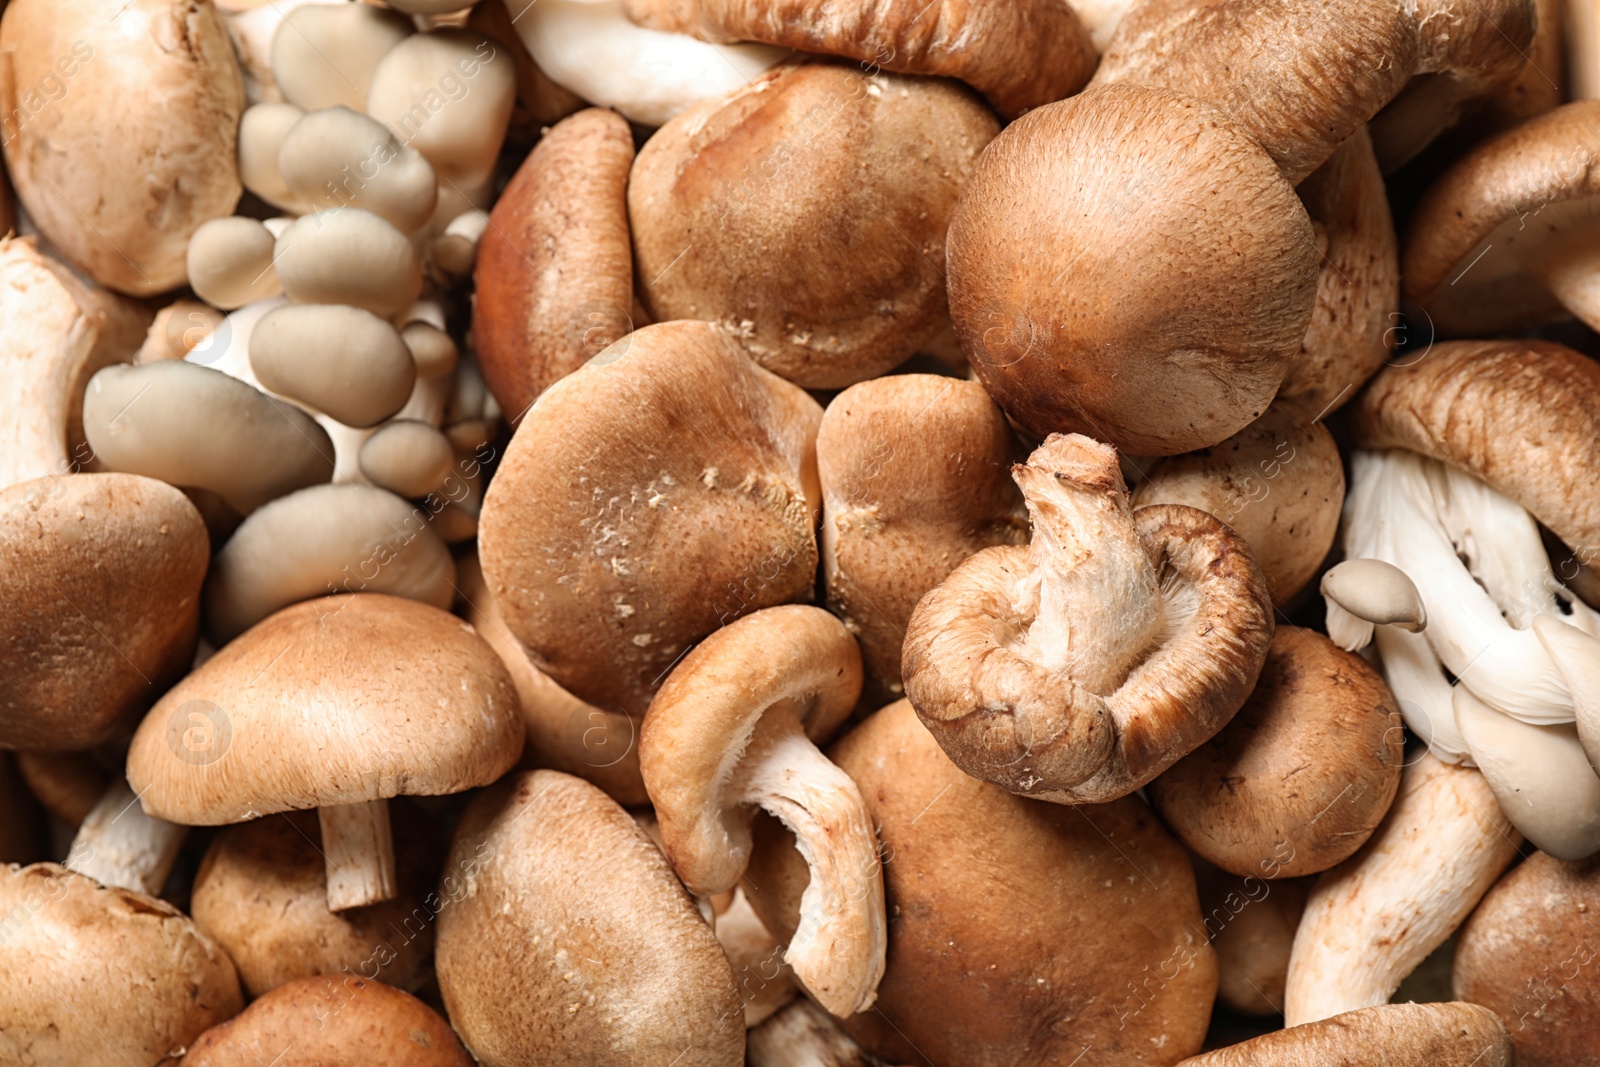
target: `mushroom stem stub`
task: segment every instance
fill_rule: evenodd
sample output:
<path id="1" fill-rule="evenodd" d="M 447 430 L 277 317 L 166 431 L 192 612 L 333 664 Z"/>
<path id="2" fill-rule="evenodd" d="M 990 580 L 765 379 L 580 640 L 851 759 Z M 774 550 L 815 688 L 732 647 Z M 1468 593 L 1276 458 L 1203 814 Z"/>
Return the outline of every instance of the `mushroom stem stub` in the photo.
<path id="1" fill-rule="evenodd" d="M 110 785 L 78 829 L 65 865 L 68 869 L 91 878 L 108 887 L 130 890 L 153 896 L 159 895 L 181 850 L 189 829 L 145 813 L 126 781 L 120 778 Z"/>
<path id="2" fill-rule="evenodd" d="M 328 906 L 330 911 L 342 911 L 393 899 L 398 893 L 393 845 L 387 799 L 320 808 L 319 815 L 326 866 Z"/>

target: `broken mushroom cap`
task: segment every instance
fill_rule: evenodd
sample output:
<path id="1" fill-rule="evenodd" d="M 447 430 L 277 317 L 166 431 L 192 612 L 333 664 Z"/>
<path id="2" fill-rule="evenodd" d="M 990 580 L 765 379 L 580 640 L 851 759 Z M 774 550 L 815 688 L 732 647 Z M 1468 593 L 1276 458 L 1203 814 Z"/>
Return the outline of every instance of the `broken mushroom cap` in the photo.
<path id="1" fill-rule="evenodd" d="M 303 978 L 278 987 L 255 1001 L 238 1016 L 205 1032 L 188 1048 L 178 1067 L 249 1067 L 270 1061 L 274 1067 L 321 1067 L 326 1064 L 379 1063 L 407 1067 L 470 1067 L 472 1062 L 446 1020 L 417 998 L 384 983 L 345 974 Z"/>
<path id="2" fill-rule="evenodd" d="M 250 334 L 248 348 L 251 367 L 263 387 L 356 429 L 373 427 L 395 415 L 409 401 L 417 376 L 416 362 L 399 332 L 388 321 L 362 308 L 336 304 L 302 304 L 277 307 L 258 320 Z"/>
<path id="3" fill-rule="evenodd" d="M 813 446 L 822 410 L 805 392 L 753 364 L 727 335 L 709 323 L 683 321 L 650 326 L 628 335 L 546 391 L 523 419 L 485 496 L 480 531 L 482 569 L 509 630 L 527 648 L 535 665 L 576 696 L 607 710 L 642 715 L 662 678 L 686 648 L 720 626 L 752 610 L 813 597 L 817 558 L 814 530 L 820 503 Z"/>
<path id="4" fill-rule="evenodd" d="M 1279 400 L 1251 425 L 1210 448 L 1157 461 L 1133 494 L 1133 505 L 1180 504 L 1204 510 L 1227 524 L 1248 543 L 1276 605 L 1286 605 L 1314 576 L 1334 543 L 1345 493 L 1345 479 L 1337 445 L 1327 428 L 1301 407 Z"/>
<path id="5" fill-rule="evenodd" d="M 661 830 L 664 850 L 689 891 L 708 896 L 737 887 L 751 853 L 750 820 L 758 807 L 778 817 L 796 835 L 812 876 L 800 905 L 800 922 L 784 953 L 798 980 L 827 1011 L 843 1017 L 870 1007 L 882 972 L 887 939 L 877 841 L 865 806 L 853 782 L 817 750 L 847 718 L 861 693 L 861 653 L 842 622 L 819 607 L 791 605 L 763 609 L 717 630 L 695 647 L 673 670 L 652 701 L 640 737 L 640 766 Z"/>
<path id="6" fill-rule="evenodd" d="M 907 624 L 918 601 L 965 559 L 988 546 L 1024 543 L 1027 529 L 1022 498 L 1009 474 L 1017 445 L 1003 415 L 978 383 L 925 374 L 901 374 L 861 383 L 840 393 L 825 409 L 817 440 L 818 469 L 823 492 L 822 563 L 828 605 L 859 640 L 870 676 L 885 692 L 901 692 L 901 654 Z"/>
<path id="7" fill-rule="evenodd" d="M 54 864 L 23 866 L 0 867 L 0 915 L 5 915 L 6 996 L 0 999 L 0 1028 L 10 1049 L 23 1050 L 36 1063 L 80 1064 L 99 1063 L 159 1064 L 211 1026 L 236 1014 L 243 1005 L 237 976 L 226 954 L 175 907 L 152 896 L 109 888 Z"/>
<path id="8" fill-rule="evenodd" d="M 1036 437 L 1062 431 L 1089 434 L 1135 455 L 1173 455 L 1218 443 L 1262 415 L 1280 385 L 1310 326 L 1317 292 L 1319 254 L 1312 226 L 1292 187 L 1246 132 L 1213 108 L 1164 89 L 1112 85 L 1039 109 L 1010 125 L 985 152 L 951 221 L 948 241 L 950 314 L 975 374 L 1010 416 Z M 1130 290 L 1141 295 L 1131 302 L 1112 295 Z"/>
<path id="9" fill-rule="evenodd" d="M 661 128 L 639 151 L 626 190 L 642 301 L 655 321 L 693 317 L 718 322 L 763 367 L 808 388 L 838 388 L 880 375 L 906 360 L 943 328 L 948 316 L 944 271 L 946 230 L 980 155 L 999 130 L 993 115 L 965 89 L 951 82 L 860 70 L 831 62 L 775 67 L 731 95 L 685 112 Z M 795 148 L 796 119 L 823 111 L 828 121 L 805 126 L 803 147 Z M 817 270 L 818 262 L 849 264 L 845 270 Z"/>
<path id="10" fill-rule="evenodd" d="M 1218 1004 L 1229 1011 L 1250 1017 L 1282 1014 L 1287 971 L 1295 933 L 1308 896 L 1310 879 L 1283 877 L 1273 856 L 1253 873 L 1242 878 L 1227 873 L 1196 857 L 1195 864 L 1203 926 L 1218 957 Z"/>
<path id="11" fill-rule="evenodd" d="M 187 279 L 197 295 L 215 307 L 227 310 L 277 295 L 281 288 L 273 264 L 275 238 L 261 222 L 240 215 L 208 220 L 196 229 L 186 250 Z"/>
<path id="12" fill-rule="evenodd" d="M 1029 546 L 989 548 L 968 559 L 920 602 L 908 625 L 903 664 L 906 694 L 941 745 L 962 770 L 1015 792 L 1062 803 L 1098 803 L 1126 795 L 1152 780 L 1227 724 L 1254 687 L 1271 639 L 1274 619 L 1264 580 L 1243 540 L 1209 514 L 1177 504 L 1131 510 L 1114 449 L 1084 437 L 1054 435 L 1012 472 L 1023 492 L 1034 525 Z"/>
<path id="13" fill-rule="evenodd" d="M 417 299 L 422 285 L 421 263 L 410 240 L 386 220 L 371 212 L 351 207 L 337 207 L 306 215 L 292 222 L 277 239 L 275 254 L 276 271 L 286 294 L 297 302 L 315 304 L 349 304 L 381 316 L 393 316 Z"/>
<path id="14" fill-rule="evenodd" d="M 705 1067 L 741 1067 L 744 1049 L 744 1014 L 729 962 L 711 930 L 663 856 L 626 811 L 593 785 L 559 772 L 539 771 L 514 775 L 476 797 L 458 825 L 443 881 L 437 959 L 441 993 L 453 1024 L 480 1063 L 543 1063 L 558 1067 L 594 1062 L 598 1050 L 625 1049 L 628 1062 L 668 1064 L 675 1057 Z"/>
<path id="15" fill-rule="evenodd" d="M 191 236 L 203 222 L 231 214 L 242 193 L 236 163 L 236 137 L 244 101 L 241 75 L 223 20 L 212 5 L 175 5 L 166 0 L 88 0 L 65 7 L 50 0 L 16 0 L 0 21 L 0 48 L 11 57 L 0 100 L 5 116 L 27 116 L 9 127 L 3 145 L 9 175 L 29 216 L 52 245 L 99 283 L 130 295 L 149 296 L 184 284 L 185 251 Z"/>
<path id="16" fill-rule="evenodd" d="M 285 100 L 307 112 L 341 105 L 356 111 L 366 110 L 368 90 L 380 59 L 415 31 L 410 18 L 374 4 L 340 3 L 304 3 L 285 14 L 273 37 L 271 66 L 274 79 Z"/>
<path id="17" fill-rule="evenodd" d="M 472 325 L 474 346 L 482 376 L 513 423 L 518 422 L 544 390 L 633 329 L 633 269 L 626 200 L 628 175 L 634 159 L 633 137 L 627 123 L 614 112 L 591 107 L 552 126 L 518 168 L 494 206 L 477 255 Z"/>
<path id="18" fill-rule="evenodd" d="M 196 643 L 200 586 L 206 569 L 210 542 L 199 514 L 179 490 L 152 479 L 120 474 L 80 474 L 22 483 L 0 491 L 0 599 L 9 606 L 0 624 L 0 747 L 51 750 L 85 749 L 114 737 L 188 668 Z"/>
<path id="19" fill-rule="evenodd" d="M 1508 1067 L 1525 1063 L 1520 1055 L 1514 1057 L 1512 1042 L 1505 1025 L 1486 1009 L 1474 1004 L 1452 1002 L 1388 1004 L 1359 1009 L 1328 1019 L 1294 1026 L 1182 1061 L 1181 1067 L 1315 1067 L 1335 1063 L 1381 1063 L 1395 1067 Z"/>

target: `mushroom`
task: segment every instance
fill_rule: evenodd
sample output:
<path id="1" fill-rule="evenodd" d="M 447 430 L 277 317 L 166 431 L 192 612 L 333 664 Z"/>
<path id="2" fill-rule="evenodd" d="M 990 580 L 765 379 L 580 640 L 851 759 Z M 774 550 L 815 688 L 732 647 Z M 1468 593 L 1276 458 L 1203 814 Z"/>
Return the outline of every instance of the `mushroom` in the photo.
<path id="1" fill-rule="evenodd" d="M 230 309 L 277 295 L 281 288 L 273 264 L 275 237 L 258 221 L 241 215 L 207 220 L 193 234 L 186 253 L 186 267 L 189 281 L 196 294 L 216 308 Z"/>
<path id="2" fill-rule="evenodd" d="M 421 228 L 432 216 L 438 195 L 438 178 L 428 160 L 414 148 L 403 146 L 383 123 L 342 105 L 304 113 L 281 136 L 275 169 L 296 203 L 318 208 L 349 206 L 373 212 L 406 234 Z"/>
<path id="3" fill-rule="evenodd" d="M 666 1067 L 675 1060 L 707 1067 L 739 1067 L 744 1061 L 744 1018 L 730 965 L 711 930 L 661 854 L 628 813 L 593 785 L 559 772 L 543 770 L 513 776 L 475 797 L 457 828 L 440 894 L 447 902 L 439 917 L 437 964 L 441 992 L 453 1026 L 483 1067 L 567 1067 L 622 1063 Z"/>
<path id="4" fill-rule="evenodd" d="M 908 625 L 903 663 L 906 694 L 951 760 L 968 773 L 1030 797 L 1072 804 L 1107 802 L 1144 786 L 1227 724 L 1255 685 L 1273 633 L 1272 610 L 1263 578 L 1243 540 L 1210 515 L 1178 504 L 1131 509 L 1114 450 L 1080 435 L 1054 435 L 1013 471 L 1034 523 L 1030 545 L 989 548 L 971 557 L 920 602 Z"/>
<path id="5" fill-rule="evenodd" d="M 292 222 L 276 240 L 275 267 L 285 293 L 296 302 L 319 304 L 349 304 L 385 317 L 397 314 L 418 297 L 422 285 L 421 267 L 414 248 L 406 236 L 377 214 L 354 207 L 337 207 L 306 215 Z"/>
<path id="6" fill-rule="evenodd" d="M 1377 672 L 1358 656 L 1342 650 L 1321 634 L 1292 626 L 1277 627 L 1256 687 L 1230 723 L 1148 785 L 1148 798 L 1170 828 L 1195 852 L 1235 875 L 1261 875 L 1265 863 L 1284 878 L 1321 872 L 1348 858 L 1373 834 L 1394 798 L 1401 776 L 1403 733 L 1393 697 Z"/>
<path id="7" fill-rule="evenodd" d="M 419 499 L 442 490 L 454 469 L 456 456 L 448 437 L 426 422 L 408 419 L 394 419 L 383 424 L 360 446 L 359 459 L 361 473 L 372 484 L 406 498 Z"/>
<path id="8" fill-rule="evenodd" d="M 112 782 L 78 828 L 64 866 L 107 887 L 126 889 L 153 896 L 162 893 L 189 829 L 145 814 L 127 783 L 120 778 Z"/>
<path id="9" fill-rule="evenodd" d="M 401 336 L 411 354 L 416 367 L 416 373 L 419 378 L 435 378 L 449 374 L 456 369 L 460 358 L 459 348 L 453 338 L 440 326 L 428 321 L 409 321 L 401 329 Z M 475 354 L 481 370 L 484 362 L 480 351 Z"/>
<path id="10" fill-rule="evenodd" d="M 832 1018 L 809 1001 L 802 998 L 790 1003 L 760 1025 L 753 1028 L 748 1036 L 747 1059 L 748 1067 L 879 1067 L 880 1061 L 872 1057 L 844 1032 Z"/>
<path id="11" fill-rule="evenodd" d="M 512 14 L 503 2 L 479 2 L 468 13 L 466 25 L 490 38 L 510 55 L 516 71 L 516 97 L 508 132 L 508 141 L 519 147 L 530 145 L 540 138 L 542 131 L 587 106 L 586 102 L 562 86 L 556 84 L 534 61 L 518 32 L 518 23 L 513 23 Z M 519 5 L 519 13 L 525 14 L 527 10 Z"/>
<path id="12" fill-rule="evenodd" d="M 4 812 L 4 817 L 0 819 L 0 864 L 28 863 L 38 858 L 44 848 L 43 817 L 39 803 L 30 791 L 18 769 L 12 753 L 0 750 L 0 812 Z"/>
<path id="13" fill-rule="evenodd" d="M 613 112 L 592 107 L 565 119 L 549 130 L 521 164 L 493 208 L 477 258 L 472 326 L 473 340 L 482 373 L 500 405 L 515 425 L 546 389 L 632 330 L 633 270 L 626 201 L 627 177 L 635 155 L 629 125 Z"/>
<path id="14" fill-rule="evenodd" d="M 1405 294 L 1422 305 L 1438 333 L 1448 336 L 1485 336 L 1517 331 L 1568 312 L 1594 327 L 1600 327 L 1600 267 L 1592 253 L 1600 223 L 1600 101 L 1580 101 L 1541 114 L 1474 147 L 1432 183 L 1413 213 L 1404 242 L 1402 262 Z"/>
<path id="15" fill-rule="evenodd" d="M 1267 857 L 1256 870 L 1240 879 L 1196 858 L 1195 864 L 1203 926 L 1217 955 L 1218 973 L 1217 1002 L 1223 1009 L 1245 1016 L 1277 1016 L 1283 1012 L 1286 977 L 1295 931 L 1303 914 L 1311 879 L 1285 877 L 1275 855 Z"/>
<path id="16" fill-rule="evenodd" d="M 255 324 L 247 344 L 251 366 L 261 384 L 269 390 L 357 429 L 373 427 L 397 414 L 411 397 L 418 367 L 400 333 L 388 321 L 362 308 L 335 304 L 283 305 L 268 312 Z"/>
<path id="17" fill-rule="evenodd" d="M 784 950 L 760 920 L 742 890 L 736 888 L 726 909 L 716 916 L 714 923 L 716 935 L 733 968 L 735 981 L 744 1004 L 743 1011 L 746 1030 L 754 1030 L 798 997 L 793 970 L 783 961 Z M 826 1017 L 820 1010 L 812 1008 L 816 1014 Z"/>
<path id="18" fill-rule="evenodd" d="M 970 777 L 950 762 L 904 700 L 875 713 L 828 749 L 829 758 L 853 778 L 884 844 L 883 875 L 891 932 L 889 959 L 873 1010 L 840 1020 L 845 1031 L 874 1055 L 895 1064 L 959 1064 L 980 1067 L 1093 1062 L 1099 1067 L 1159 1067 L 1200 1050 L 1216 987 L 1216 960 L 1200 924 L 1194 879 L 1188 857 L 1137 797 L 1084 807 L 1040 804 Z M 793 932 L 807 865 L 777 821 L 764 819 L 744 890 L 780 943 Z"/>
<path id="19" fill-rule="evenodd" d="M 751 849 L 750 822 L 757 808 L 775 815 L 795 835 L 811 877 L 799 904 L 799 919 L 783 955 L 799 982 L 825 1010 L 842 1017 L 870 1008 L 883 972 L 887 935 L 877 841 L 867 809 L 854 783 L 816 748 L 837 731 L 861 695 L 861 652 L 841 621 L 818 607 L 791 605 L 764 609 L 724 626 L 704 639 L 672 671 L 652 701 L 640 737 L 640 766 L 660 827 L 665 852 L 689 891 L 706 896 L 733 890 L 742 879 Z"/>
<path id="20" fill-rule="evenodd" d="M 1315 575 L 1334 542 L 1345 492 L 1345 480 L 1337 446 L 1331 433 L 1310 412 L 1279 399 L 1255 422 L 1213 447 L 1157 461 L 1133 494 L 1133 505 L 1180 504 L 1206 511 L 1227 524 L 1247 542 L 1276 605 L 1288 604 Z"/>
<path id="21" fill-rule="evenodd" d="M 98 804 L 111 781 L 111 777 L 92 752 L 49 752 L 30 750 L 14 752 L 18 773 L 28 789 L 49 814 L 60 820 L 74 831 Z"/>
<path id="22" fill-rule="evenodd" d="M 817 564 L 814 528 L 820 503 L 813 447 L 821 409 L 805 392 L 753 364 L 727 335 L 707 322 L 671 322 L 634 331 L 544 392 L 520 425 L 484 498 L 479 545 L 484 574 L 509 631 L 526 647 L 534 664 L 572 694 L 605 710 L 642 715 L 665 673 L 690 645 L 730 620 L 762 607 L 812 598 Z"/>
<path id="23" fill-rule="evenodd" d="M 971 93 L 950 82 L 859 70 L 840 64 L 811 63 L 776 67 L 726 97 L 683 113 L 656 132 L 639 152 L 626 188 L 641 299 L 655 321 L 695 317 L 717 322 L 762 366 L 808 388 L 840 388 L 881 374 L 903 362 L 940 331 L 946 321 L 945 232 L 980 155 L 999 130 L 994 117 Z"/>
<path id="24" fill-rule="evenodd" d="M 368 91 L 380 60 L 414 31 L 410 20 L 393 10 L 363 3 L 309 3 L 290 10 L 282 19 L 273 37 L 271 66 L 275 82 L 285 100 L 305 111 L 341 106 L 360 111 L 366 108 Z"/>
<path id="25" fill-rule="evenodd" d="M 427 980 L 440 901 L 434 890 L 441 859 L 422 814 L 404 800 L 390 804 L 395 829 L 398 894 L 393 900 L 342 912 L 329 911 L 319 821 L 311 812 L 286 812 L 224 828 L 214 837 L 194 879 L 190 908 L 196 926 L 229 953 L 248 996 L 259 997 L 285 984 L 316 975 L 347 975 L 414 991 Z"/>
<path id="26" fill-rule="evenodd" d="M 306 114 L 304 110 L 288 103 L 264 102 L 251 105 L 241 116 L 238 133 L 238 166 L 240 178 L 244 188 L 271 206 L 297 214 L 304 212 L 308 208 L 288 186 L 279 164 L 280 151 L 288 134 Z"/>
<path id="27" fill-rule="evenodd" d="M 1120 85 L 1096 89 L 1031 112 L 1007 127 L 985 152 L 952 218 L 948 240 L 950 312 L 975 374 L 1009 415 L 1035 436 L 1068 431 L 1088 434 L 1135 455 L 1171 455 L 1211 446 L 1244 428 L 1267 408 L 1310 328 L 1318 283 L 1318 246 L 1305 209 L 1277 168 L 1246 131 L 1209 106 L 1163 89 Z M 1138 291 L 1136 300 L 1117 299 L 1115 293 Z"/>
<path id="28" fill-rule="evenodd" d="M 1583 0 L 1565 0 L 1564 7 L 1570 65 L 1572 97 L 1577 100 L 1600 99 L 1600 14 Z"/>
<path id="29" fill-rule="evenodd" d="M 0 1050 L 16 1063 L 59 1064 L 118 1063 L 141 1067 L 158 1067 L 211 1026 L 236 1014 L 243 1007 L 237 977 L 228 956 L 177 909 L 164 901 L 127 890 L 108 888 L 56 865 L 0 866 L 0 955 L 7 973 L 5 997 L 0 998 Z"/>
<path id="30" fill-rule="evenodd" d="M 1517 1062 L 1504 1024 L 1478 1005 L 1459 1003 L 1393 1004 L 1359 1009 L 1330 1019 L 1297 1025 L 1182 1061 L 1182 1067 L 1314 1067 L 1336 1063 L 1381 1063 L 1395 1067 L 1510 1067 Z"/>
<path id="31" fill-rule="evenodd" d="M 479 245 L 488 227 L 489 217 L 485 211 L 472 209 L 455 216 L 430 246 L 430 258 L 436 269 L 442 271 L 452 280 L 465 277 L 473 271 Z"/>
<path id="32" fill-rule="evenodd" d="M 0 620 L 0 747 L 56 751 L 89 748 L 122 733 L 189 666 L 196 642 L 200 587 L 206 571 L 210 543 L 198 512 L 178 490 L 151 479 L 119 474 L 81 474 L 18 484 L 0 491 L 0 601 L 8 606 Z"/>
<path id="33" fill-rule="evenodd" d="M 280 986 L 251 1004 L 244 1012 L 198 1036 L 179 1063 L 179 1067 L 249 1067 L 270 1062 L 274 1067 L 322 1067 L 329 1064 L 380 1063 L 406 1067 L 470 1067 L 472 1062 L 445 1020 L 417 998 L 381 982 L 354 977 L 308 977 Z"/>
<path id="34" fill-rule="evenodd" d="M 1017 448 L 1003 415 L 978 383 L 931 375 L 903 374 L 861 383 L 841 392 L 825 409 L 817 440 L 818 469 L 823 493 L 822 564 L 828 605 L 859 640 L 870 677 L 884 692 L 901 693 L 901 653 L 907 625 L 918 600 L 968 557 L 987 547 L 1024 542 L 1027 528 L 1022 499 L 1008 472 Z"/>
<path id="35" fill-rule="evenodd" d="M 282 610 L 223 648 L 161 698 L 136 732 L 128 758 L 128 777 L 148 813 L 185 825 L 224 825 L 283 811 L 319 809 L 326 866 L 328 907 L 336 912 L 392 899 L 397 893 L 387 799 L 397 795 L 443 795 L 490 783 L 515 764 L 523 743 L 512 685 L 497 657 L 465 624 L 432 607 L 396 597 L 368 593 L 307 602 Z M 203 716 L 213 728 L 205 745 L 189 749 L 178 742 L 192 715 Z M 407 671 L 395 670 L 396 654 L 424 657 Z"/>
<path id="36" fill-rule="evenodd" d="M 6 116 L 27 115 L 23 123 L 7 122 L 3 146 L 8 171 L 30 219 L 55 248 L 98 283 L 134 296 L 148 296 L 181 286 L 185 279 L 185 251 L 192 234 L 205 221 L 231 214 L 242 192 L 236 165 L 236 135 L 244 102 L 241 76 L 223 21 L 212 5 L 175 5 L 168 0 L 88 0 L 64 6 L 51 0 L 15 0 L 0 21 L 0 49 L 10 56 L 10 72 L 0 87 L 0 106 Z"/>
<path id="37" fill-rule="evenodd" d="M 1454 996 L 1493 1009 L 1509 1030 L 1520 1067 L 1560 1067 L 1592 1061 L 1600 1054 L 1600 1034 L 1593 1024 L 1600 1005 L 1600 980 L 1596 977 L 1594 941 L 1595 915 L 1600 909 L 1600 863 L 1593 861 L 1565 863 L 1536 851 L 1493 886 L 1459 932 L 1453 967 Z"/>

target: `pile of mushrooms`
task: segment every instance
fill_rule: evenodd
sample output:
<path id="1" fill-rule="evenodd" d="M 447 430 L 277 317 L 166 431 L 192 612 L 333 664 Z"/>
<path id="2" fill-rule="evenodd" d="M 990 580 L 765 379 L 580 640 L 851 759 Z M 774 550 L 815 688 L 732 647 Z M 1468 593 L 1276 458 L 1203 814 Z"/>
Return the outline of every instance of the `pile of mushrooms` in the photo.
<path id="1" fill-rule="evenodd" d="M 1494 1067 L 1600 1064 L 1600 255 L 1600 12 L 1587 0 L 7 0 L 0 21 L 0 745 L 0 1066 L 416 1067 L 1285 1067 L 1329 1063 Z"/>

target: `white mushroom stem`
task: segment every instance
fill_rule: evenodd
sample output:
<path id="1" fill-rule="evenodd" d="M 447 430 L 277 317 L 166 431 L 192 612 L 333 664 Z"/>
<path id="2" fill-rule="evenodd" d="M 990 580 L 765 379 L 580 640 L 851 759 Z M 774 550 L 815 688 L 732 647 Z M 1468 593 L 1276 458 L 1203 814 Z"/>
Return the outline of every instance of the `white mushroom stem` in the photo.
<path id="1" fill-rule="evenodd" d="M 871 1006 L 886 963 L 887 932 L 881 868 L 874 831 L 864 802 L 853 780 L 819 751 L 791 716 L 774 709 L 762 717 L 740 762 L 726 797 L 730 804 L 758 805 L 782 821 L 790 830 L 810 870 L 810 880 L 801 897 L 797 928 L 784 957 L 804 987 L 831 1013 L 844 1017 Z"/>
<path id="2" fill-rule="evenodd" d="M 1415 634 L 1426 628 L 1426 610 L 1416 586 L 1402 570 L 1381 560 L 1359 558 L 1344 561 L 1329 570 L 1322 579 L 1320 590 L 1327 601 L 1329 635 L 1346 651 L 1357 651 L 1371 642 L 1375 625 L 1393 625 Z"/>
<path id="3" fill-rule="evenodd" d="M 1423 741 L 1435 756 L 1448 763 L 1471 763 L 1470 750 L 1456 723 L 1453 700 L 1454 689 L 1445 676 L 1442 665 L 1424 636 L 1404 632 L 1393 627 L 1382 627 L 1377 630 L 1376 642 L 1385 678 L 1393 693 L 1405 722 Z"/>
<path id="4" fill-rule="evenodd" d="M 792 1003 L 749 1034 L 747 1049 L 747 1067 L 866 1067 L 878 1063 L 841 1029 L 834 1020 L 808 1001 L 802 999 Z"/>
<path id="5" fill-rule="evenodd" d="M 1577 234 L 1540 251 L 1528 264 L 1529 268 L 1551 292 L 1565 308 L 1592 328 L 1600 331 L 1600 243 L 1595 240 L 1593 228 L 1586 228 Z"/>
<path id="6" fill-rule="evenodd" d="M 1357 1009 L 1387 1003 L 1403 979 L 1453 932 L 1516 856 L 1521 838 L 1502 813 L 1488 783 L 1477 770 L 1446 765 L 1430 755 L 1405 768 L 1396 801 L 1374 835 L 1354 856 L 1322 875 L 1313 888 L 1292 949 L 1286 984 L 1285 1023 L 1292 1027 Z"/>
<path id="7" fill-rule="evenodd" d="M 326 874 L 328 908 L 336 912 L 391 900 L 398 894 L 388 800 L 379 799 L 361 803 L 319 808 L 319 816 Z"/>
<path id="8" fill-rule="evenodd" d="M 124 779 L 113 782 L 80 826 L 64 866 L 104 885 L 154 896 L 161 893 L 190 829 L 147 814 Z"/>
<path id="9" fill-rule="evenodd" d="M 1557 664 L 1574 695 L 1577 732 L 1593 768 L 1600 771 L 1600 642 L 1563 621 L 1548 615 L 1533 620 L 1533 630 Z"/>
<path id="10" fill-rule="evenodd" d="M 746 1028 L 755 1028 L 797 996 L 792 970 L 783 961 L 783 950 L 756 914 L 742 890 L 736 888 L 726 910 L 713 919 L 715 933 L 734 970 L 734 979 L 742 1001 Z"/>

